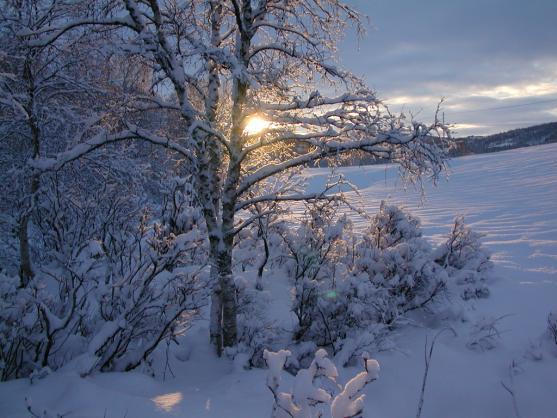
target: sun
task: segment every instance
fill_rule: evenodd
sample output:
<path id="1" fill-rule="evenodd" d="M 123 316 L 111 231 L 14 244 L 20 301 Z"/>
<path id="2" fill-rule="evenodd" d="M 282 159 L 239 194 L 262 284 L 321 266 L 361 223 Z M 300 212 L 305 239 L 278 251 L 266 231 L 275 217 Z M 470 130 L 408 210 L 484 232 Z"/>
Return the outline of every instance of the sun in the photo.
<path id="1" fill-rule="evenodd" d="M 270 123 L 263 118 L 257 115 L 253 115 L 248 118 L 246 124 L 244 131 L 245 135 L 251 136 L 256 135 L 262 132 L 269 127 Z"/>

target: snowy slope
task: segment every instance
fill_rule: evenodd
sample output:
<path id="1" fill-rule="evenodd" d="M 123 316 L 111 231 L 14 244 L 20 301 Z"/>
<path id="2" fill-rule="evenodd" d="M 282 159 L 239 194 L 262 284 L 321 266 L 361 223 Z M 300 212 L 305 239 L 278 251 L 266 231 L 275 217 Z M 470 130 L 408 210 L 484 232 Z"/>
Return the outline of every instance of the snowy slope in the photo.
<path id="1" fill-rule="evenodd" d="M 508 367 L 514 360 L 523 371 L 513 378 L 522 415 L 536 417 L 557 417 L 557 358 L 546 358 L 537 364 L 526 360 L 523 354 L 545 329 L 548 312 L 557 308 L 557 144 L 495 153 L 460 158 L 451 161 L 451 172 L 448 180 L 440 182 L 437 187 L 427 184 L 425 198 L 420 200 L 421 193 L 410 185 L 405 191 L 399 180 L 396 167 L 375 166 L 346 168 L 341 171 L 349 180 L 360 188 L 360 194 L 353 199 L 371 213 L 376 211 L 382 199 L 404 206 L 421 219 L 425 234 L 440 242 L 449 229 L 455 215 L 463 213 L 473 229 L 486 234 L 484 242 L 493 253 L 498 280 L 493 286 L 492 298 L 475 303 L 476 313 L 472 315 L 471 320 L 487 315 L 496 317 L 510 315 L 500 321 L 501 341 L 498 349 L 485 353 L 475 353 L 454 342 L 439 347 L 434 357 L 424 416 L 507 417 L 514 415 L 509 394 L 503 390 L 500 381 L 508 382 Z M 396 354 L 385 356 L 382 362 L 382 377 L 369 394 L 369 402 L 378 406 L 382 417 L 414 416 L 419 380 L 415 373 L 423 371 L 423 350 L 424 336 L 433 332 L 416 332 L 415 339 L 400 348 L 408 351 L 407 356 Z M 317 188 L 328 173 L 324 170 L 314 170 L 310 176 L 311 187 Z M 466 341 L 466 324 L 458 332 Z M 366 221 L 355 216 L 355 222 L 361 226 Z M 403 406 L 399 405 L 401 396 L 405 401 Z M 393 391 L 400 384 L 403 388 Z"/>
<path id="2" fill-rule="evenodd" d="M 485 242 L 494 254 L 497 279 L 492 285 L 491 298 L 472 303 L 462 315 L 466 322 L 452 322 L 457 338 L 446 332 L 435 347 L 422 417 L 514 417 L 512 399 L 502 386 L 501 381 L 514 390 L 518 407 L 523 417 L 549 418 L 557 416 L 557 354 L 540 347 L 532 350 L 543 357 L 535 362 L 528 353 L 545 330 L 547 315 L 551 309 L 557 309 L 557 145 L 546 145 L 503 152 L 466 157 L 451 161 L 451 177 L 434 188 L 426 185 L 426 198 L 420 203 L 420 194 L 414 190 L 404 191 L 397 182 L 396 168 L 382 166 L 345 168 L 341 171 L 360 188 L 359 203 L 374 212 L 382 199 L 405 206 L 422 220 L 425 233 L 435 241 L 447 233 L 455 215 L 463 214 L 474 229 L 486 233 Z M 185 338 L 177 352 L 181 360 L 173 359 L 172 368 L 175 378 L 155 379 L 139 373 L 107 374 L 81 379 L 71 371 L 60 371 L 32 385 L 25 379 L 0 384 L 0 417 L 13 418 L 26 417 L 24 398 L 28 395 L 36 407 L 45 407 L 69 417 L 164 417 L 265 418 L 269 416 L 272 400 L 264 384 L 265 370 L 239 371 L 228 360 L 214 358 L 206 341 L 206 325 L 202 323 Z M 377 354 L 381 367 L 380 379 L 367 387 L 366 417 L 415 417 L 423 370 L 423 351 L 426 335 L 430 340 L 441 327 L 436 328 L 411 327 L 397 337 L 398 351 Z M 484 316 L 503 317 L 498 323 L 501 336 L 495 349 L 483 352 L 472 351 L 466 347 L 472 324 Z M 307 171 L 310 188 L 316 188 L 324 181 L 327 171 L 322 168 Z M 354 374 L 356 370 L 345 370 L 340 373 L 345 378 Z M 364 219 L 354 219 L 358 226 L 364 226 Z M 460 302 L 454 300 L 454 311 L 458 311 Z M 513 365 L 512 382 L 509 373 L 509 365 Z M 280 286 L 273 282 L 272 291 Z"/>

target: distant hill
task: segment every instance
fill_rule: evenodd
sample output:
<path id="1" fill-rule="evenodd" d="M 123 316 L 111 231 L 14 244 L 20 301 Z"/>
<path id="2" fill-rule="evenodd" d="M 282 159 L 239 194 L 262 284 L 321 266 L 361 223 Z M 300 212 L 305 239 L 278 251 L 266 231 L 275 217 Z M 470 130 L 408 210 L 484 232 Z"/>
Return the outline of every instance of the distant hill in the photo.
<path id="1" fill-rule="evenodd" d="M 534 126 L 526 128 L 517 129 L 505 132 L 487 136 L 473 136 L 453 139 L 453 145 L 449 155 L 452 157 L 475 154 L 487 153 L 500 151 L 523 147 L 553 143 L 557 142 L 557 122 L 553 122 Z"/>
<path id="2" fill-rule="evenodd" d="M 553 143 L 557 143 L 557 122 L 553 122 L 530 127 L 517 129 L 487 136 L 474 136 L 455 138 L 451 138 L 451 146 L 449 152 L 449 157 L 456 157 L 468 155 L 488 153 L 502 151 L 517 148 Z M 365 153 L 361 152 L 341 160 L 340 166 L 371 165 L 389 163 L 390 161 L 385 159 L 373 158 Z M 328 166 L 328 160 L 323 160 L 314 166 L 323 167 Z M 437 139 L 429 138 L 434 141 Z"/>

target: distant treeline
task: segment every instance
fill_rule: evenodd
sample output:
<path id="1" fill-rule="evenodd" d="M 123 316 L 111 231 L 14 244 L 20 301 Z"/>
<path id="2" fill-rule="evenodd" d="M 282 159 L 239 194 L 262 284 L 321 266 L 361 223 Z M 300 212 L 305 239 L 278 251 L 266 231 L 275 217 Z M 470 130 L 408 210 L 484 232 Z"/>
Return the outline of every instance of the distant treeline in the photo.
<path id="1" fill-rule="evenodd" d="M 518 129 L 487 136 L 473 136 L 462 138 L 457 138 L 452 141 L 453 145 L 449 153 L 451 157 L 494 152 L 529 146 L 539 145 L 557 142 L 557 122 L 554 122 L 525 128 Z"/>
<path id="2" fill-rule="evenodd" d="M 553 122 L 525 128 L 517 129 L 487 136 L 473 136 L 450 139 L 451 146 L 449 152 L 449 157 L 457 157 L 461 156 L 494 152 L 508 150 L 523 147 L 553 143 L 557 142 L 557 122 Z M 341 162 L 343 166 L 385 164 L 388 160 L 371 158 L 364 153 Z M 317 165 L 323 167 L 328 165 L 328 161 L 324 160 Z"/>

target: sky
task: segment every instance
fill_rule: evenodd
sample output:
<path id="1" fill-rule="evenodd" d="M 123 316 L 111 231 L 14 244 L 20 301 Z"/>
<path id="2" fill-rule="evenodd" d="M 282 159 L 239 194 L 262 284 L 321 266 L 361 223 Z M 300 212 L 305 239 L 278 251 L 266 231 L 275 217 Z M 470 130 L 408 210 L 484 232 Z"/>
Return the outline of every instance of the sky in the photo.
<path id="1" fill-rule="evenodd" d="M 366 34 L 360 40 L 351 30 L 341 44 L 339 54 L 342 65 L 363 78 L 394 111 L 404 110 L 424 122 L 431 121 L 439 99 L 446 98 L 443 107 L 446 122 L 454 124 L 453 128 L 457 136 L 488 134 L 557 120 L 557 0 L 345 0 L 351 5 L 369 17 Z"/>

